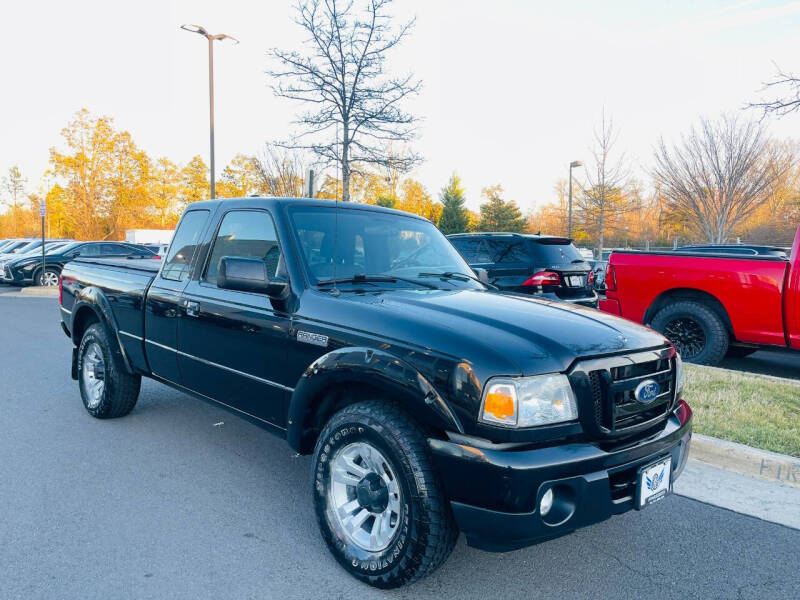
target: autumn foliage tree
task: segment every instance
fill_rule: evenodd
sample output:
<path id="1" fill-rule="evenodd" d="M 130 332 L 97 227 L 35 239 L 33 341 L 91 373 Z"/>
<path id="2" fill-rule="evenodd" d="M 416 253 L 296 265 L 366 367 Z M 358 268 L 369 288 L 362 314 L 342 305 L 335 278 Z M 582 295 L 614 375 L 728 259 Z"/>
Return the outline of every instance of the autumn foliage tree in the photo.
<path id="1" fill-rule="evenodd" d="M 480 218 L 478 226 L 483 231 L 516 232 L 525 232 L 527 224 L 514 200 L 506 201 L 502 198 L 503 190 L 502 185 L 495 185 L 483 189 L 481 193 L 485 201 L 480 207 Z"/>
<path id="2" fill-rule="evenodd" d="M 451 177 L 446 186 L 440 191 L 440 200 L 442 207 L 441 214 L 438 225 L 441 231 L 445 234 L 461 233 L 467 231 L 469 224 L 469 216 L 465 204 L 464 189 L 459 176 L 454 173 Z"/>

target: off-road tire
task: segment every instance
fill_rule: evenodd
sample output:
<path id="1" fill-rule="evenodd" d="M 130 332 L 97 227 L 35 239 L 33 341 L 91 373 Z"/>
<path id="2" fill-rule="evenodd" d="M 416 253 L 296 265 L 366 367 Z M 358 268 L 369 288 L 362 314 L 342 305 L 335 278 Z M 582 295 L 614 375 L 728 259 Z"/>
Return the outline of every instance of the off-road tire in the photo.
<path id="1" fill-rule="evenodd" d="M 313 453 L 313 491 L 315 511 L 323 538 L 336 559 L 351 575 L 370 585 L 381 588 L 395 588 L 422 578 L 436 570 L 448 557 L 458 537 L 458 531 L 432 462 L 425 435 L 416 423 L 401 409 L 392 403 L 375 400 L 368 400 L 347 406 L 333 415 L 322 430 Z M 372 553 L 348 542 L 345 537 L 338 535 L 328 493 L 331 482 L 331 462 L 337 450 L 356 442 L 365 442 L 379 450 L 391 465 L 402 491 L 401 504 L 404 517 L 393 540 L 383 551 Z"/>
<path id="2" fill-rule="evenodd" d="M 101 419 L 115 418 L 127 415 L 134 407 L 138 398 L 141 382 L 141 377 L 137 375 L 132 375 L 126 372 L 119 349 L 116 346 L 116 342 L 111 339 L 106 327 L 99 323 L 95 323 L 87 328 L 81 340 L 78 351 L 78 379 L 82 400 L 86 409 L 93 417 Z M 101 350 L 105 367 L 104 388 L 100 403 L 95 407 L 90 407 L 89 397 L 85 388 L 82 373 L 82 369 L 87 349 L 93 342 L 97 343 Z"/>
<path id="3" fill-rule="evenodd" d="M 669 325 L 680 319 L 684 319 L 692 321 L 702 329 L 705 339 L 704 347 L 694 356 L 682 353 L 682 357 L 688 362 L 709 365 L 716 365 L 725 357 L 729 343 L 729 337 L 724 322 L 716 312 L 704 303 L 690 300 L 682 300 L 669 305 L 659 311 L 652 320 L 651 326 L 669 338 Z M 680 351 L 681 350 L 679 341 L 673 339 L 672 341 Z"/>

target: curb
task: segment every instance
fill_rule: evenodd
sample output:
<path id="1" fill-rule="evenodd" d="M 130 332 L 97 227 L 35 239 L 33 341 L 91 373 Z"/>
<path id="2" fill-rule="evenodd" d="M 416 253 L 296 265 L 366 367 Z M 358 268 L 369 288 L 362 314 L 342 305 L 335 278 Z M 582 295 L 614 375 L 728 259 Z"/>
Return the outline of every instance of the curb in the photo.
<path id="1" fill-rule="evenodd" d="M 30 296 L 58 297 L 58 287 L 54 286 L 49 287 L 39 286 L 29 286 L 21 288 L 19 293 L 23 295 Z"/>
<path id="2" fill-rule="evenodd" d="M 690 449 L 690 458 L 705 463 L 730 471 L 756 478 L 800 488 L 800 458 L 771 452 L 699 434 L 693 434 Z"/>
<path id="3" fill-rule="evenodd" d="M 782 383 L 800 386 L 800 379 L 795 379 L 760 373 L 749 371 L 745 371 L 734 369 L 729 369 L 706 365 L 700 365 L 692 363 L 690 368 L 694 369 L 718 372 L 722 374 L 731 372 L 739 374 L 762 378 Z"/>

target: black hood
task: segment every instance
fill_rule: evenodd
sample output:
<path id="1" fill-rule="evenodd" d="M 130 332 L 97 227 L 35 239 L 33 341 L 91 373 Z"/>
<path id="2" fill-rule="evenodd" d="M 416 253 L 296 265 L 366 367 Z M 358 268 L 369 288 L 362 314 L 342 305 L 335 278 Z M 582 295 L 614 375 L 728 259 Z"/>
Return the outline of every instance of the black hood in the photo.
<path id="1" fill-rule="evenodd" d="M 366 293 L 342 293 L 336 300 L 339 323 L 393 340 L 404 341 L 480 364 L 495 364 L 499 375 L 528 375 L 564 371 L 578 358 L 663 346 L 669 342 L 659 333 L 627 320 L 588 308 L 523 296 L 475 290 L 389 290 Z"/>

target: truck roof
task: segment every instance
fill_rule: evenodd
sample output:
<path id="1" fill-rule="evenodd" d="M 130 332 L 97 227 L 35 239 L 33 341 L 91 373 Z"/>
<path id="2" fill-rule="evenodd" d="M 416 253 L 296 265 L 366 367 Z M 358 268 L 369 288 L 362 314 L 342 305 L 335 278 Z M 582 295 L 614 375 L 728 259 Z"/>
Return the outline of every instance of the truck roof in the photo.
<path id="1" fill-rule="evenodd" d="M 212 210 L 220 204 L 224 203 L 231 206 L 246 208 L 263 208 L 268 209 L 288 207 L 292 205 L 315 206 L 332 209 L 347 210 L 364 210 L 420 219 L 426 221 L 430 221 L 419 215 L 389 208 L 350 201 L 346 202 L 322 199 L 279 197 L 252 197 L 226 198 L 202 201 L 190 204 L 189 208 L 201 207 Z"/>

